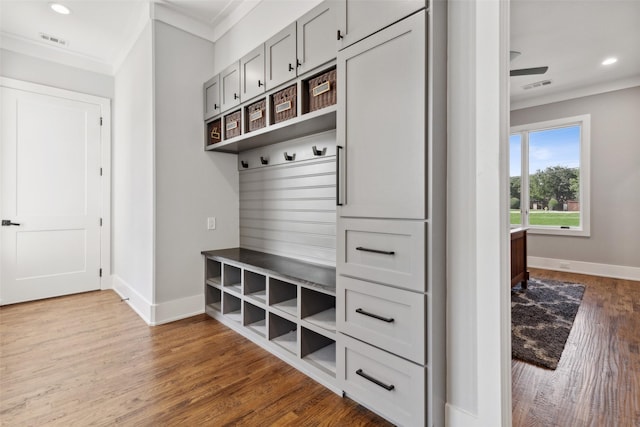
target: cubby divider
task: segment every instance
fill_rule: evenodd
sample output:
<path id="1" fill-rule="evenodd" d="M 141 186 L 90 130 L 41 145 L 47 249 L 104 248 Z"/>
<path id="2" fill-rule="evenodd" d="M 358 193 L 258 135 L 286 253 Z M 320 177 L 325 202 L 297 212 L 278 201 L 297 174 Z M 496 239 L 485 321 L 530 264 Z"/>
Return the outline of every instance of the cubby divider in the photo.
<path id="1" fill-rule="evenodd" d="M 207 284 L 220 286 L 222 282 L 221 277 L 222 273 L 220 272 L 222 267 L 220 262 L 207 258 L 206 261 L 206 280 Z"/>
<path id="2" fill-rule="evenodd" d="M 212 286 L 205 286 L 205 299 L 206 311 L 213 310 L 216 312 L 220 313 L 222 309 L 222 298 L 220 289 Z"/>
<path id="3" fill-rule="evenodd" d="M 245 301 L 244 303 L 243 320 L 243 325 L 249 329 L 257 333 L 262 337 L 266 337 L 266 311 L 263 309 Z"/>
<path id="4" fill-rule="evenodd" d="M 328 374 L 335 377 L 336 373 L 336 344 L 334 340 L 319 334 L 304 327 L 301 327 L 301 356 L 304 360 Z"/>
<path id="5" fill-rule="evenodd" d="M 242 319 L 242 311 L 241 300 L 235 296 L 225 292 L 223 294 L 223 300 L 222 311 L 224 316 L 235 322 L 240 323 Z"/>
<path id="6" fill-rule="evenodd" d="M 297 341 L 298 337 L 296 324 L 273 313 L 269 313 L 269 340 L 275 344 L 281 347 L 294 355 L 297 354 Z"/>
<path id="7" fill-rule="evenodd" d="M 269 283 L 269 304 L 270 306 L 283 311 L 293 316 L 298 316 L 298 290 L 296 285 L 274 278 L 270 278 Z"/>
<path id="8" fill-rule="evenodd" d="M 266 279 L 265 275 L 259 274 L 248 270 L 244 270 L 244 291 L 245 297 L 259 303 L 266 304 Z"/>
<path id="9" fill-rule="evenodd" d="M 315 325 L 327 330 L 334 332 L 336 331 L 336 301 L 335 296 L 319 292 L 305 288 L 301 288 L 301 318 Z"/>
<path id="10" fill-rule="evenodd" d="M 224 264 L 223 269 L 223 287 L 226 291 L 234 293 L 240 296 L 242 291 L 241 268 L 232 265 Z"/>

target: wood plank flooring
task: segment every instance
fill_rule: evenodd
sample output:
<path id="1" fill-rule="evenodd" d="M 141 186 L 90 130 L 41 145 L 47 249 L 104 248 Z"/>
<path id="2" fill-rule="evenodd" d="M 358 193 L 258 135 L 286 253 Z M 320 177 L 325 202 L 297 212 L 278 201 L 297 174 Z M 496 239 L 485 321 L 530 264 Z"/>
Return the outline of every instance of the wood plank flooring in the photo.
<path id="1" fill-rule="evenodd" d="M 640 282 L 534 269 L 530 269 L 530 276 L 586 284 L 585 294 L 557 369 L 552 371 L 514 360 L 512 364 L 513 426 L 612 427 L 640 427 Z"/>
<path id="2" fill-rule="evenodd" d="M 369 426 L 386 426 L 390 424 L 351 400 L 341 398 L 251 342 L 206 315 L 201 315 L 164 325 L 149 328 L 112 290 L 88 293 L 9 306 L 0 308 L 0 426 L 72 425 L 199 426 L 323 426 L 328 425 Z"/>

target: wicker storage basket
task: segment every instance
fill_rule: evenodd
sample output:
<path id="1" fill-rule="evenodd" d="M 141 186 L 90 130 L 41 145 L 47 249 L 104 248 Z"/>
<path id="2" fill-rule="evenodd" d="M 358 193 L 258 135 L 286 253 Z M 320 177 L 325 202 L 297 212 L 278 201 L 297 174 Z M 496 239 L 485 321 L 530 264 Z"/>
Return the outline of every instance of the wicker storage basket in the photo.
<path id="1" fill-rule="evenodd" d="M 225 127 L 225 139 L 229 139 L 241 134 L 241 111 L 239 110 L 229 114 L 224 117 Z"/>
<path id="2" fill-rule="evenodd" d="M 249 132 L 262 128 L 266 126 L 266 99 L 261 100 L 247 106 L 245 113 L 247 124 L 246 130 Z"/>
<path id="3" fill-rule="evenodd" d="M 207 124 L 207 145 L 215 144 L 221 142 L 222 135 L 221 130 L 221 119 L 219 118 L 212 121 Z"/>
<path id="4" fill-rule="evenodd" d="M 316 77 L 309 79 L 308 86 L 309 112 L 324 108 L 328 106 L 336 104 L 336 69 L 334 68 Z"/>
<path id="5" fill-rule="evenodd" d="M 297 85 L 295 84 L 280 91 L 276 92 L 271 96 L 273 120 L 276 123 L 282 122 L 290 119 L 296 117 L 297 113 Z"/>

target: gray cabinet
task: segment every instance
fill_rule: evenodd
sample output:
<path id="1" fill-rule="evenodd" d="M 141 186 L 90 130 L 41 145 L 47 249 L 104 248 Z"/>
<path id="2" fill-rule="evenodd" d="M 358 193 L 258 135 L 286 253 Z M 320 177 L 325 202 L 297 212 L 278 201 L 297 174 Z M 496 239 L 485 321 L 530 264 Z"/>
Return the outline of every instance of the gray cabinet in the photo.
<path id="1" fill-rule="evenodd" d="M 298 66 L 297 73 L 301 74 L 311 70 L 335 58 L 337 50 L 336 34 L 337 28 L 337 10 L 338 2 L 331 0 L 322 3 L 297 20 L 297 54 Z"/>
<path id="2" fill-rule="evenodd" d="M 238 61 L 233 64 L 222 71 L 219 76 L 220 80 L 221 111 L 225 111 L 239 104 L 240 102 L 240 62 Z"/>
<path id="3" fill-rule="evenodd" d="M 218 74 L 204 84 L 204 119 L 206 120 L 220 113 L 221 112 L 220 97 L 220 80 Z"/>
<path id="4" fill-rule="evenodd" d="M 338 86 L 337 145 L 344 147 L 344 158 L 341 162 L 339 202 L 343 204 L 339 209 L 339 216 L 420 219 L 425 218 L 426 208 L 425 198 L 426 184 L 425 174 L 426 154 L 425 136 L 427 119 L 426 112 L 425 27 L 426 23 L 425 12 L 414 15 L 343 50 L 338 53 Z"/>
<path id="5" fill-rule="evenodd" d="M 266 62 L 266 89 L 269 90 L 278 86 L 296 77 L 296 23 L 294 22 L 265 42 Z"/>
<path id="6" fill-rule="evenodd" d="M 265 92 L 265 72 L 264 43 L 257 48 L 251 51 L 240 60 L 241 94 L 241 100 L 244 101 Z"/>
<path id="7" fill-rule="evenodd" d="M 339 49 L 344 48 L 384 28 L 425 7 L 425 0 L 341 0 L 341 5 L 338 9 L 338 37 Z"/>

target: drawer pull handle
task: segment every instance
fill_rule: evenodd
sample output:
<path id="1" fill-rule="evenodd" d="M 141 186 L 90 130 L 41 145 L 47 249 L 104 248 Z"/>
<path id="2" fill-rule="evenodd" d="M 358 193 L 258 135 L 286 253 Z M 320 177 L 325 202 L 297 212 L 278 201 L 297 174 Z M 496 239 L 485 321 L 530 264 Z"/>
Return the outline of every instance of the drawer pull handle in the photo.
<path id="1" fill-rule="evenodd" d="M 395 252 L 393 251 L 386 251 L 374 249 L 367 248 L 361 247 L 356 247 L 356 250 L 362 251 L 375 253 L 389 255 L 395 255 Z"/>
<path id="2" fill-rule="evenodd" d="M 366 379 L 383 388 L 389 391 L 394 390 L 395 386 L 386 384 L 364 373 L 362 369 L 357 369 L 356 374 Z"/>
<path id="3" fill-rule="evenodd" d="M 360 314 L 374 318 L 385 322 L 390 323 L 394 322 L 394 318 L 388 318 L 384 317 L 371 313 L 367 312 L 360 308 L 357 308 L 355 311 Z"/>

